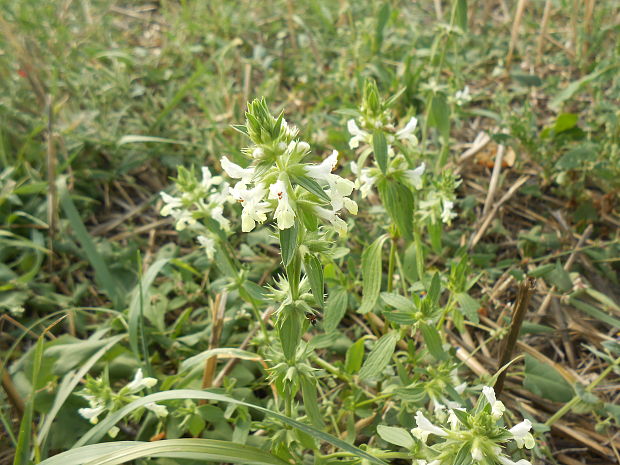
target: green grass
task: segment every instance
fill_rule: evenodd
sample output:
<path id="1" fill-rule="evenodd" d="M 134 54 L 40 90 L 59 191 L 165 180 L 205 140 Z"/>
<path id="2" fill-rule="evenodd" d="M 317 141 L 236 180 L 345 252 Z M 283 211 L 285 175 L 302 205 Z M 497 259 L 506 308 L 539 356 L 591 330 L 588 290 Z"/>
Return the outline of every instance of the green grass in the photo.
<path id="1" fill-rule="evenodd" d="M 522 329 L 539 353 L 578 374 L 579 382 L 592 381 L 617 359 L 618 287 L 620 159 L 620 75 L 619 6 L 611 0 L 597 2 L 590 23 L 583 22 L 584 5 L 575 13 L 572 0 L 554 1 L 540 63 L 535 64 L 544 2 L 528 2 L 510 70 L 504 68 L 516 2 L 443 1 L 443 17 L 438 20 L 433 2 L 320 0 L 200 2 L 163 0 L 159 2 L 0 0 L 0 250 L 0 305 L 3 361 L 39 432 L 61 384 L 111 336 L 127 331 L 130 337 L 93 361 L 94 373 L 103 373 L 112 384 L 127 380 L 146 359 L 166 388 L 200 388 L 200 372 L 178 373 L 181 361 L 208 349 L 211 327 L 210 302 L 228 283 L 232 285 L 220 347 L 238 347 L 254 325 L 248 315 L 263 309 L 265 285 L 272 285 L 280 269 L 276 242 L 267 229 L 232 236 L 230 246 L 245 269 L 240 277 L 224 262 L 211 263 L 193 247 L 190 234 L 178 232 L 159 216 L 159 192 L 169 187 L 178 165 L 211 168 L 219 173 L 222 154 L 239 162 L 247 139 L 230 125 L 243 123 L 247 101 L 264 96 L 272 110 L 300 128 L 318 160 L 333 149 L 340 150 L 342 171 L 351 178 L 347 161 L 354 160 L 345 123 L 361 100 L 365 79 L 374 78 L 383 97 L 403 92 L 392 108 L 399 121 L 420 118 L 419 147 L 412 156 L 437 167 L 452 166 L 481 130 L 494 139 L 476 159 L 462 165 L 458 223 L 442 235 L 442 244 L 428 242 L 424 251 L 432 258 L 429 272 L 446 270 L 476 230 L 498 142 L 516 157 L 502 168 L 496 200 L 523 174 L 530 180 L 502 209 L 476 247 L 469 251 L 473 276 L 479 276 L 473 292 L 492 320 L 481 320 L 480 340 L 457 340 L 482 352 L 482 364 L 494 374 L 493 357 L 478 345 L 485 339 L 494 351 L 499 345 L 493 322 L 505 327 L 505 308 L 514 293 L 514 282 L 495 298 L 492 288 L 512 276 L 537 275 L 557 297 L 546 313 Z M 377 321 L 350 311 L 333 339 L 316 329 L 317 367 L 344 373 L 346 409 L 333 385 L 323 385 L 321 402 L 335 409 L 327 420 L 329 433 L 338 436 L 384 404 L 369 402 L 367 394 L 348 385 L 351 374 L 341 370 L 347 349 L 364 335 L 362 323 L 379 336 Z M 359 304 L 363 281 L 359 271 L 362 249 L 385 231 L 375 215 L 382 207 L 377 203 L 360 212 L 356 234 L 340 249 L 339 266 L 324 269 L 327 284 L 350 294 L 349 308 Z M 250 445 L 269 446 L 250 430 L 250 418 L 270 432 L 279 427 L 244 410 L 202 403 L 187 415 L 196 428 L 206 421 L 205 437 L 225 440 L 247 438 Z M 607 390 L 594 401 L 587 386 L 577 389 L 585 407 L 571 417 L 591 432 L 596 443 L 616 431 L 619 415 Z M 224 379 L 223 390 L 237 399 L 275 409 L 263 373 L 254 362 L 243 361 Z M 37 459 L 68 448 L 72 444 L 70 424 L 82 435 L 89 425 L 74 412 L 85 405 L 79 395 L 63 393 L 64 402 Z M 19 414 L 0 389 L 2 423 L 9 433 L 0 433 L 0 450 L 31 442 L 29 427 L 20 435 Z M 397 251 L 395 289 L 422 278 L 414 247 Z M 73 309 L 52 332 L 59 339 L 47 342 L 41 368 L 32 344 L 51 322 L 50 315 Z M 121 435 L 128 440 L 147 440 L 156 433 L 153 418 L 125 423 Z M 549 397 L 555 386 L 540 385 L 532 398 L 542 423 L 558 408 Z M 534 376 L 521 361 L 508 391 L 518 395 L 534 383 Z M 590 223 L 594 229 L 568 273 L 561 268 Z M 550 451 L 583 446 L 575 437 L 567 441 L 553 429 Z M 406 409 L 389 417 L 389 423 L 412 427 L 413 415 Z M 459 107 L 452 97 L 467 84 L 472 101 Z M 84 356 L 64 366 L 61 358 L 84 346 Z M 308 438 L 282 430 L 288 440 L 308 445 Z M 135 258 L 160 273 L 141 275 Z M 168 437 L 182 430 L 180 416 L 168 427 Z M 360 430 L 358 439 L 373 436 L 376 425 Z M 531 334 L 551 330 L 554 343 Z M 405 366 L 394 364 L 394 370 L 404 378 Z M 50 181 L 59 188 L 50 198 Z M 260 345 L 252 349 L 268 359 Z M 32 379 L 40 390 L 32 396 Z"/>

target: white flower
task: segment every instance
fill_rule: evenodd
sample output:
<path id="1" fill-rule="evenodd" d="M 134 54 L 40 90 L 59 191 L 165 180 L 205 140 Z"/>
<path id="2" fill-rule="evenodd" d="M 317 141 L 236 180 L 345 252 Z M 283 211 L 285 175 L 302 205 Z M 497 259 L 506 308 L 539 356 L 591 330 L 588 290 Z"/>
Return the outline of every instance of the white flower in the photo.
<path id="1" fill-rule="evenodd" d="M 458 424 L 459 426 L 460 421 L 454 411 L 455 410 L 465 411 L 465 409 L 463 408 L 455 408 L 449 410 L 449 414 L 448 421 L 450 424 L 452 432 L 453 431 L 457 430 Z"/>
<path id="2" fill-rule="evenodd" d="M 411 170 L 406 170 L 404 173 L 406 179 L 416 190 L 420 190 L 422 187 L 422 176 L 425 171 L 425 163 L 423 163 L 415 169 Z"/>
<path id="3" fill-rule="evenodd" d="M 365 168 L 361 170 L 361 174 L 359 180 L 361 184 L 360 188 L 360 192 L 362 197 L 363 198 L 367 197 L 372 190 L 372 188 L 376 182 L 377 178 L 374 176 L 370 176 L 371 168 Z"/>
<path id="4" fill-rule="evenodd" d="M 212 175 L 208 167 L 202 167 L 201 172 L 202 170 L 202 178 L 201 185 L 207 192 L 212 186 L 216 186 L 220 184 L 223 180 L 221 176 L 212 176 Z"/>
<path id="5" fill-rule="evenodd" d="M 357 125 L 354 119 L 350 119 L 347 123 L 347 127 L 349 132 L 353 137 L 349 140 L 349 145 L 351 149 L 355 149 L 359 146 L 360 142 L 366 142 L 370 139 L 370 134 L 365 131 L 360 129 Z"/>
<path id="6" fill-rule="evenodd" d="M 243 168 L 236 164 L 232 162 L 224 155 L 221 160 L 221 165 L 224 170 L 229 177 L 236 179 L 241 179 L 240 183 L 244 184 L 248 184 L 251 180 L 254 175 L 254 168 Z"/>
<path id="7" fill-rule="evenodd" d="M 275 183 L 270 185 L 269 190 L 269 199 L 278 199 L 278 205 L 274 213 L 274 217 L 277 221 L 278 228 L 282 230 L 290 228 L 294 225 L 295 212 L 289 202 L 289 197 L 287 191 L 286 184 L 281 180 L 279 180 Z"/>
<path id="8" fill-rule="evenodd" d="M 534 439 L 531 433 L 529 432 L 532 426 L 531 422 L 526 419 L 520 423 L 516 425 L 509 430 L 513 435 L 513 437 L 517 444 L 519 448 L 523 448 L 524 445 L 527 449 L 531 449 L 534 447 L 535 443 Z"/>
<path id="9" fill-rule="evenodd" d="M 108 430 L 108 435 L 112 438 L 116 438 L 116 437 L 120 431 L 120 430 L 118 427 L 114 426 Z"/>
<path id="10" fill-rule="evenodd" d="M 396 137 L 400 140 L 406 141 L 413 145 L 417 145 L 418 141 L 415 135 L 413 134 L 416 128 L 417 124 L 417 119 L 414 117 L 412 117 L 404 128 L 400 130 L 396 133 Z"/>
<path id="11" fill-rule="evenodd" d="M 452 219 L 456 217 L 456 213 L 452 210 L 454 205 L 455 204 L 451 201 L 444 199 L 442 202 L 442 207 L 443 205 L 441 217 L 443 223 L 449 224 L 450 223 Z"/>
<path id="12" fill-rule="evenodd" d="M 100 406 L 93 408 L 81 408 L 77 411 L 82 417 L 90 421 L 90 423 L 95 424 L 98 422 L 98 416 L 105 410 L 105 406 Z"/>
<path id="13" fill-rule="evenodd" d="M 524 459 L 518 460 L 520 461 L 515 462 L 504 456 L 499 455 L 497 458 L 500 462 L 503 465 L 530 465 L 532 464 L 528 461 Z"/>
<path id="14" fill-rule="evenodd" d="M 411 432 L 414 436 L 426 443 L 427 439 L 430 434 L 434 434 L 440 436 L 447 436 L 448 434 L 442 429 L 432 424 L 422 413 L 423 412 L 418 411 L 415 418 L 417 426 L 417 428 L 412 429 Z"/>
<path id="15" fill-rule="evenodd" d="M 314 211 L 317 216 L 331 223 L 337 233 L 342 236 L 346 234 L 348 228 L 346 222 L 337 216 L 336 212 L 332 211 L 326 209 L 321 207 L 315 206 Z"/>
<path id="16" fill-rule="evenodd" d="M 163 216 L 167 216 L 172 215 L 174 211 L 182 207 L 181 199 L 172 196 L 162 191 L 160 194 L 164 203 L 164 205 L 159 213 Z"/>
<path id="17" fill-rule="evenodd" d="M 256 159 L 260 159 L 264 156 L 264 152 L 262 148 L 258 147 L 256 147 L 252 150 L 251 155 L 252 157 Z"/>
<path id="18" fill-rule="evenodd" d="M 142 369 L 138 369 L 135 375 L 133 380 L 125 386 L 131 393 L 137 392 L 143 389 L 153 387 L 157 383 L 157 379 L 150 377 L 143 378 Z"/>
<path id="19" fill-rule="evenodd" d="M 212 238 L 202 235 L 200 235 L 196 238 L 200 245 L 200 247 L 204 249 L 208 258 L 212 260 L 216 251 L 215 246 L 215 242 Z"/>
<path id="20" fill-rule="evenodd" d="M 454 98 L 456 104 L 460 106 L 470 101 L 471 101 L 471 97 L 469 89 L 470 88 L 466 85 L 463 89 L 456 92 Z"/>
<path id="21" fill-rule="evenodd" d="M 338 153 L 335 149 L 331 155 L 324 160 L 320 165 L 307 165 L 305 168 L 307 175 L 317 180 L 326 182 L 330 187 L 325 191 L 330 198 L 332 208 L 336 211 L 345 208 L 352 214 L 357 214 L 358 208 L 357 203 L 347 197 L 352 193 L 355 186 L 353 182 L 332 173 L 337 163 L 338 157 Z"/>
<path id="22" fill-rule="evenodd" d="M 246 185 L 239 182 L 234 188 L 230 188 L 230 193 L 235 199 L 241 203 L 243 207 L 242 214 L 242 232 L 249 232 L 253 230 L 257 222 L 262 223 L 267 219 L 266 213 L 270 211 L 269 203 L 263 201 L 266 191 L 264 186 L 260 184 L 251 189 L 247 189 Z"/>
<path id="23" fill-rule="evenodd" d="M 482 390 L 483 395 L 485 396 L 492 409 L 492 415 L 494 419 L 500 418 L 503 414 L 505 410 L 504 404 L 496 399 L 496 396 L 493 388 L 488 386 L 484 386 Z"/>
<path id="24" fill-rule="evenodd" d="M 168 415 L 168 411 L 166 407 L 162 405 L 157 404 L 153 402 L 144 405 L 145 408 L 155 413 L 157 417 L 164 417 Z"/>

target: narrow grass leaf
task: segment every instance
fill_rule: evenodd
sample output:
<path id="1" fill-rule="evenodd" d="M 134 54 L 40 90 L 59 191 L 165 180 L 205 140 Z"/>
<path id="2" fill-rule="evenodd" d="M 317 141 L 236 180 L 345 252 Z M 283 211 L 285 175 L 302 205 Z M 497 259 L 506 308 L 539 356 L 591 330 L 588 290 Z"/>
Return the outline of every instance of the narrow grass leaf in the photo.
<path id="1" fill-rule="evenodd" d="M 308 425 L 268 409 L 223 395 L 207 391 L 191 390 L 173 390 L 152 394 L 138 399 L 106 417 L 102 420 L 77 441 L 72 449 L 101 440 L 110 428 L 131 412 L 151 402 L 163 402 L 168 400 L 185 399 L 198 399 L 223 402 L 241 405 L 257 410 L 271 417 L 279 420 L 320 440 L 331 444 L 362 459 L 381 465 L 387 465 L 385 462 L 358 448 L 349 444 L 338 438 Z"/>
<path id="2" fill-rule="evenodd" d="M 104 259 L 99 253 L 78 212 L 71 198 L 63 178 L 59 185 L 60 204 L 80 244 L 84 250 L 88 259 L 95 271 L 95 276 L 101 287 L 105 290 L 112 301 L 115 307 L 119 308 L 122 304 L 122 300 L 118 288 L 117 283 L 113 278 Z"/>
<path id="3" fill-rule="evenodd" d="M 326 428 L 319 407 L 319 403 L 315 384 L 306 376 L 302 376 L 300 380 L 301 381 L 302 395 L 305 410 L 307 415 L 311 422 L 316 428 L 322 429 Z"/>

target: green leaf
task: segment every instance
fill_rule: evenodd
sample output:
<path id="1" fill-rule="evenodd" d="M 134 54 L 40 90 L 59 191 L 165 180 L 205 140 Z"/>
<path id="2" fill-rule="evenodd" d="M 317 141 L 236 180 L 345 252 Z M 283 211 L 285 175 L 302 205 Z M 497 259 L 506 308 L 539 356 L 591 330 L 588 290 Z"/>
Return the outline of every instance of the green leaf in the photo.
<path id="1" fill-rule="evenodd" d="M 479 318 L 478 311 L 481 306 L 477 299 L 473 298 L 466 293 L 458 293 L 454 296 L 459 304 L 459 307 L 461 311 L 467 318 L 470 321 L 477 323 L 479 322 Z"/>
<path id="2" fill-rule="evenodd" d="M 392 331 L 382 336 L 382 337 L 378 340 L 366 359 L 360 371 L 359 375 L 361 379 L 367 379 L 379 376 L 388 364 L 394 352 L 396 344 L 399 339 L 399 333 L 396 331 Z"/>
<path id="3" fill-rule="evenodd" d="M 578 119 L 578 115 L 573 113 L 561 113 L 557 118 L 553 128 L 556 134 L 569 130 L 573 128 L 577 125 Z"/>
<path id="4" fill-rule="evenodd" d="M 279 337 L 282 344 L 282 349 L 285 356 L 288 360 L 294 359 L 297 347 L 302 335 L 302 322 L 299 313 L 290 305 L 283 309 L 282 321 L 279 325 L 278 330 Z"/>
<path id="5" fill-rule="evenodd" d="M 427 291 L 427 297 L 432 304 L 437 306 L 439 302 L 439 298 L 441 294 L 441 281 L 440 276 L 437 271 L 432 277 L 431 282 Z"/>
<path id="6" fill-rule="evenodd" d="M 572 281 L 567 271 L 564 270 L 562 265 L 557 261 L 555 267 L 546 277 L 551 284 L 556 286 L 561 292 L 565 292 L 569 290 L 573 287 Z"/>
<path id="7" fill-rule="evenodd" d="M 285 267 L 289 265 L 295 254 L 297 250 L 297 242 L 298 230 L 297 221 L 295 221 L 294 225 L 290 228 L 279 231 L 280 242 L 281 250 L 282 262 Z"/>
<path id="8" fill-rule="evenodd" d="M 107 293 L 116 308 L 120 308 L 122 304 L 121 294 L 118 290 L 117 282 L 113 278 L 104 259 L 99 253 L 91 237 L 83 223 L 78 211 L 73 202 L 67 189 L 65 179 L 61 178 L 58 188 L 59 192 L 61 206 L 72 228 L 90 263 L 94 267 L 96 279 L 100 285 Z"/>
<path id="9" fill-rule="evenodd" d="M 311 193 L 315 195 L 324 201 L 329 203 L 331 201 L 329 197 L 321 186 L 313 179 L 306 176 L 297 176 L 293 175 L 291 177 L 294 182 L 302 187 Z"/>
<path id="10" fill-rule="evenodd" d="M 439 93 L 432 96 L 430 105 L 431 107 L 429 114 L 429 125 L 438 129 L 440 134 L 446 143 L 448 142 L 450 130 L 450 110 L 444 95 Z"/>
<path id="11" fill-rule="evenodd" d="M 159 137 L 152 136 L 136 135 L 126 135 L 117 140 L 117 146 L 119 146 L 131 143 L 163 143 L 174 144 L 187 145 L 188 142 L 180 140 L 171 139 Z"/>
<path id="12" fill-rule="evenodd" d="M 456 23 L 462 31 L 467 31 L 468 26 L 467 11 L 468 11 L 467 0 L 457 0 L 456 11 Z"/>
<path id="13" fill-rule="evenodd" d="M 381 249 L 388 237 L 387 235 L 382 235 L 374 241 L 371 245 L 366 248 L 362 254 L 362 261 L 363 293 L 361 305 L 357 312 L 364 314 L 373 309 L 379 295 L 381 284 L 382 272 Z"/>
<path id="14" fill-rule="evenodd" d="M 390 6 L 389 2 L 385 2 L 379 12 L 377 19 L 377 24 L 375 32 L 374 51 L 376 54 L 380 49 L 383 41 L 384 31 L 385 27 L 390 16 Z"/>
<path id="15" fill-rule="evenodd" d="M 129 334 L 129 341 L 132 352 L 137 355 L 141 353 L 140 346 L 140 328 L 143 324 L 143 316 L 146 311 L 145 304 L 151 300 L 146 298 L 146 296 L 148 290 L 159 273 L 162 269 L 170 260 L 165 258 L 158 260 L 152 264 L 142 278 L 140 283 L 136 287 L 133 292 L 133 296 L 129 308 L 128 318 Z M 148 358 L 148 354 L 143 352 L 142 359 L 145 360 Z"/>
<path id="16" fill-rule="evenodd" d="M 443 349 L 441 338 L 438 331 L 433 327 L 429 325 L 421 323 L 419 327 L 421 331 L 428 350 L 431 355 L 438 360 L 447 360 L 448 358 L 446 353 Z"/>
<path id="17" fill-rule="evenodd" d="M 567 152 L 556 162 L 555 167 L 558 170 L 575 170 L 587 167 L 587 164 L 596 161 L 598 154 L 598 145 L 589 142 L 586 142 L 575 147 Z"/>
<path id="18" fill-rule="evenodd" d="M 587 84 L 593 81 L 605 73 L 618 67 L 618 64 L 614 64 L 593 72 L 569 84 L 566 88 L 562 90 L 549 102 L 548 107 L 553 110 L 556 111 L 560 109 L 561 105 L 579 91 Z"/>
<path id="19" fill-rule="evenodd" d="M 415 310 L 413 302 L 409 299 L 403 296 L 393 293 L 383 292 L 381 294 L 381 298 L 387 305 L 395 308 L 402 311 L 410 311 Z"/>
<path id="20" fill-rule="evenodd" d="M 383 425 L 377 425 L 377 432 L 380 437 L 388 443 L 397 445 L 408 449 L 412 448 L 415 443 L 412 436 L 407 430 L 403 428 L 387 426 Z"/>
<path id="21" fill-rule="evenodd" d="M 172 390 L 153 394 L 140 398 L 109 415 L 98 423 L 73 446 L 74 449 L 78 447 L 101 440 L 108 431 L 125 416 L 149 403 L 180 399 L 199 399 L 224 402 L 248 407 L 259 411 L 271 417 L 279 420 L 318 439 L 329 443 L 362 459 L 368 460 L 379 465 L 387 465 L 385 462 L 355 447 L 336 437 L 293 419 L 268 409 L 223 395 L 207 391 L 191 390 Z M 52 464 L 46 463 L 44 465 L 63 465 L 67 462 L 57 462 Z M 76 453 L 74 450 L 68 452 Z"/>
<path id="22" fill-rule="evenodd" d="M 547 399 L 558 402 L 568 402 L 574 396 L 574 392 L 569 383 L 550 365 L 543 363 L 528 355 L 525 356 L 525 372 L 524 387 L 533 393 Z"/>
<path id="23" fill-rule="evenodd" d="M 387 171 L 388 161 L 388 148 L 386 139 L 384 133 L 380 130 L 375 130 L 373 134 L 373 148 L 375 159 L 381 170 L 385 175 Z"/>
<path id="24" fill-rule="evenodd" d="M 318 428 L 325 429 L 325 424 L 319 408 L 319 402 L 317 396 L 316 385 L 306 376 L 301 376 L 301 385 L 304 407 L 307 415 L 313 425 Z"/>
<path id="25" fill-rule="evenodd" d="M 610 315 L 596 307 L 576 298 L 572 294 L 569 298 L 569 303 L 576 308 L 593 317 L 613 327 L 620 328 L 620 320 Z"/>
<path id="26" fill-rule="evenodd" d="M 388 213 L 407 242 L 411 242 L 413 238 L 413 195 L 410 189 L 397 181 L 388 179 L 383 179 L 378 183 L 378 187 L 381 199 Z"/>
<path id="27" fill-rule="evenodd" d="M 105 443 L 77 448 L 52 457 L 40 463 L 40 465 L 80 465 L 86 463 L 90 465 L 115 465 L 146 457 L 165 457 L 177 459 L 191 459 L 198 462 L 220 462 L 262 465 L 283 465 L 287 463 L 271 454 L 255 447 L 227 441 L 208 439 L 187 439 L 171 439 L 152 442 L 127 441 Z"/>
<path id="28" fill-rule="evenodd" d="M 348 295 L 346 289 L 340 288 L 334 288 L 329 294 L 325 307 L 324 318 L 323 323 L 325 331 L 329 332 L 333 331 L 337 328 L 347 309 L 348 299 Z"/>
<path id="29" fill-rule="evenodd" d="M 363 358 L 364 352 L 364 338 L 360 338 L 360 339 L 351 345 L 348 349 L 346 353 L 345 362 L 345 369 L 347 373 L 352 374 L 356 373 L 362 365 Z"/>
<path id="30" fill-rule="evenodd" d="M 318 258 L 312 254 L 306 254 L 304 257 L 304 264 L 314 299 L 317 304 L 322 308 L 324 304 L 324 285 L 323 268 Z"/>

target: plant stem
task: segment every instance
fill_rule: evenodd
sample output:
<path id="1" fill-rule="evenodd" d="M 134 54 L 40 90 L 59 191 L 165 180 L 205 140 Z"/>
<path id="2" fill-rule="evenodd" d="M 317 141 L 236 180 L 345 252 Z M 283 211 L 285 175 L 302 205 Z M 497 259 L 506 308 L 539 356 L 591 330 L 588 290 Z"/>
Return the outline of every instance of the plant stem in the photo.
<path id="1" fill-rule="evenodd" d="M 396 251 L 396 240 L 393 236 L 391 239 L 389 258 L 388 269 L 387 292 L 392 292 L 393 288 L 393 284 L 394 266 Z"/>
<path id="2" fill-rule="evenodd" d="M 579 403 L 580 399 L 579 395 L 575 395 L 569 402 L 564 405 L 553 415 L 545 422 L 545 426 L 551 426 L 571 410 L 575 406 Z M 602 372 L 585 390 L 587 392 L 591 392 L 599 383 L 603 381 L 608 374 L 618 365 L 620 364 L 620 356 Z"/>
<path id="3" fill-rule="evenodd" d="M 526 278 L 520 285 L 512 320 L 510 327 L 510 332 L 504 346 L 498 367 L 498 371 L 509 362 L 518 338 L 525 314 L 529 305 L 529 301 L 535 287 L 535 278 Z M 494 388 L 497 396 L 501 395 L 507 370 L 503 370 L 499 375 L 495 384 Z"/>

